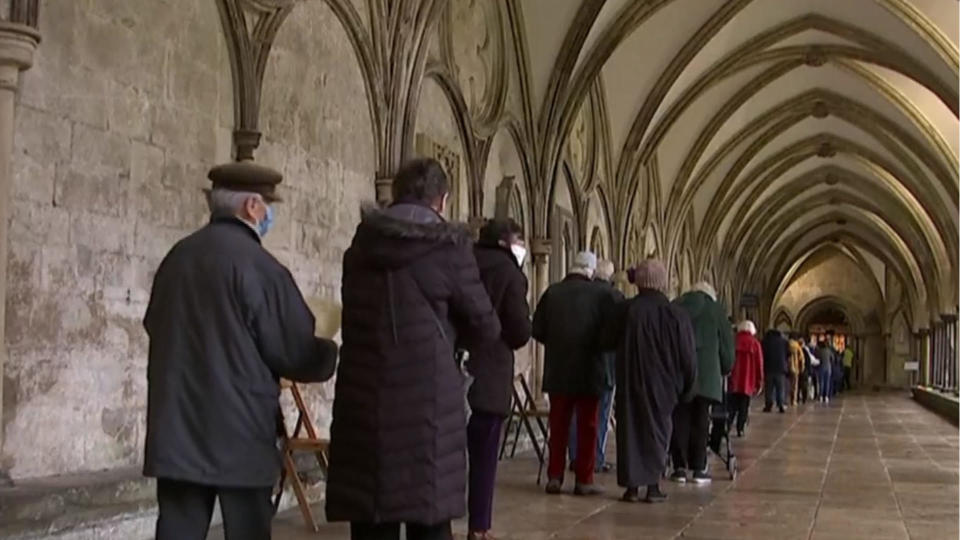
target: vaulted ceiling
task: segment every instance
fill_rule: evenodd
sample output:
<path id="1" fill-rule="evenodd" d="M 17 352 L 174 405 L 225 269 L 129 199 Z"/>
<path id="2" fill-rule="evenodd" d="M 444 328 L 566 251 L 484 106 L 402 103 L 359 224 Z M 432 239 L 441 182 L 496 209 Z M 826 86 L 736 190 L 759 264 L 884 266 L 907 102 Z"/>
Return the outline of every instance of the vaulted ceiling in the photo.
<path id="1" fill-rule="evenodd" d="M 595 183 L 610 215 L 614 239 L 625 263 L 642 255 L 635 239 L 652 227 L 669 263 L 688 255 L 696 273 L 712 272 L 717 282 L 731 282 L 736 291 L 766 294 L 772 311 L 778 297 L 807 256 L 830 245 L 864 263 L 867 275 L 877 275 L 877 265 L 890 270 L 904 285 L 914 327 L 923 326 L 927 317 L 956 311 L 958 271 L 958 66 L 958 1 L 943 0 L 513 0 L 514 25 L 525 36 L 526 84 L 536 123 L 544 137 L 539 174 L 558 182 L 560 165 L 551 165 L 550 155 L 560 155 L 585 103 L 591 103 L 602 161 L 610 165 Z"/>

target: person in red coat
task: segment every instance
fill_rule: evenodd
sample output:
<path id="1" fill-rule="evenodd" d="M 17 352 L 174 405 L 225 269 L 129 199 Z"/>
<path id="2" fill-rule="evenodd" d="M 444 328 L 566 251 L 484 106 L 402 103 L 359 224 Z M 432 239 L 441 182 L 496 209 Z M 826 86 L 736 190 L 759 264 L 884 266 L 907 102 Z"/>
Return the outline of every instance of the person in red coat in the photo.
<path id="1" fill-rule="evenodd" d="M 729 379 L 729 423 L 733 424 L 736 420 L 737 436 L 742 438 L 744 429 L 748 416 L 751 397 L 758 394 L 763 387 L 764 383 L 763 355 L 761 345 L 756 338 L 756 328 L 753 322 L 746 320 L 738 324 L 737 329 L 735 362 Z"/>

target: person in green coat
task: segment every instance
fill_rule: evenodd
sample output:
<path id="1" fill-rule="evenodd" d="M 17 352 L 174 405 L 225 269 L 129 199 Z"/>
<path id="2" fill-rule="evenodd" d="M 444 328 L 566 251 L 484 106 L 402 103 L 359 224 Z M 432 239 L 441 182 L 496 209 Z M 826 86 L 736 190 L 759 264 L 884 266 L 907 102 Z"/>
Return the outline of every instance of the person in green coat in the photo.
<path id="1" fill-rule="evenodd" d="M 721 402 L 723 389 L 722 380 L 731 370 L 735 359 L 733 333 L 728 320 L 725 306 L 717 300 L 716 290 L 708 283 L 700 282 L 691 290 L 678 298 L 675 303 L 689 315 L 694 327 L 698 363 L 696 396 L 690 403 L 681 403 L 674 409 L 674 429 L 671 444 L 671 453 L 674 470 L 671 480 L 681 483 L 687 482 L 687 469 L 693 470 L 692 481 L 699 485 L 711 483 L 711 477 L 707 469 L 707 443 L 711 405 Z"/>

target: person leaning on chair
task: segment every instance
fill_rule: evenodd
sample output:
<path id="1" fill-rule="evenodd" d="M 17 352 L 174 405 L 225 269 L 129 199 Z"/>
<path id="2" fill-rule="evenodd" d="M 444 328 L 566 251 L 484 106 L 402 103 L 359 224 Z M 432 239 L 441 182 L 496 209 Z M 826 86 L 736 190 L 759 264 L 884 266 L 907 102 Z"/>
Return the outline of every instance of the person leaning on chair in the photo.
<path id="1" fill-rule="evenodd" d="M 158 517 L 156 535 L 159 540 L 205 538 L 215 503 L 219 498 L 227 539 L 270 539 L 273 506 L 269 497 L 280 472 L 280 454 L 277 444 L 279 377 L 306 383 L 328 380 L 334 371 L 338 347 L 331 341 L 314 337 L 314 319 L 289 271 L 260 245 L 273 223 L 274 186 L 282 180 L 278 173 L 251 163 L 237 163 L 214 168 L 209 175 L 215 186 L 209 194 L 210 223 L 177 243 L 164 258 L 155 276 L 144 323 L 149 336 L 147 426 L 144 475 L 157 478 Z"/>

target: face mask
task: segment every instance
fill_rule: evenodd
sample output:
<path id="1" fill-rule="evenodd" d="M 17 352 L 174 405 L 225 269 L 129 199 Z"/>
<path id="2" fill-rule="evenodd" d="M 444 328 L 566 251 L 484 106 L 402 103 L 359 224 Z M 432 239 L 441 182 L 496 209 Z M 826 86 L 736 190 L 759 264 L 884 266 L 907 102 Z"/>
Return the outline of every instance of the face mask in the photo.
<path id="1" fill-rule="evenodd" d="M 258 223 L 257 228 L 258 232 L 261 237 L 265 237 L 271 228 L 274 222 L 274 212 L 272 206 L 267 205 L 266 208 L 267 210 L 264 218 Z"/>
<path id="2" fill-rule="evenodd" d="M 509 247 L 512 253 L 517 261 L 518 265 L 522 267 L 527 253 L 527 249 L 523 246 L 518 244 L 513 244 Z"/>

